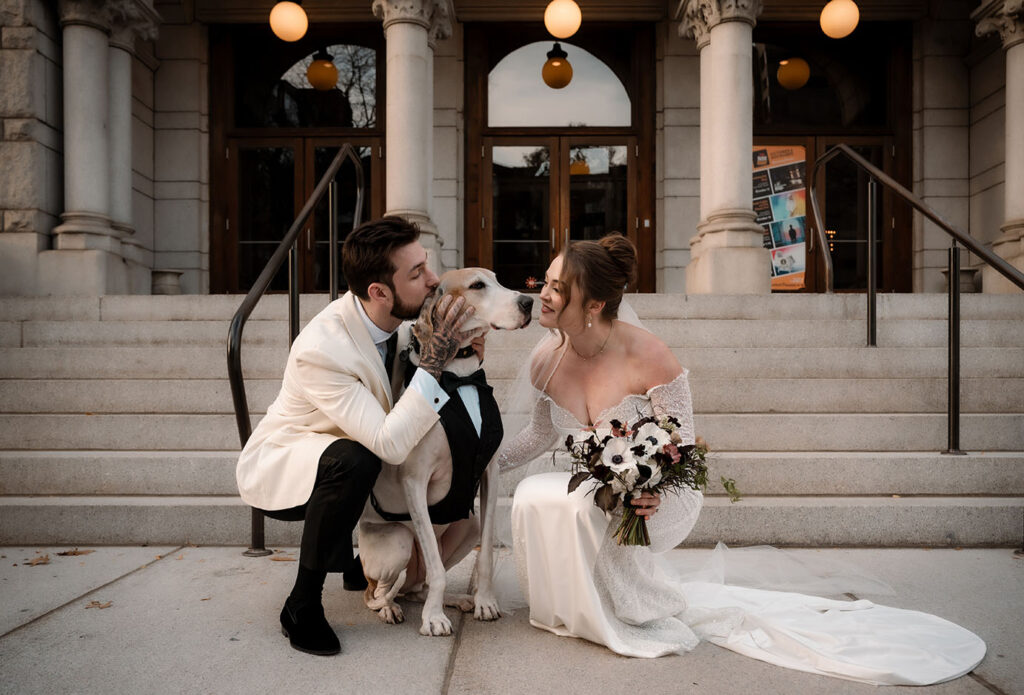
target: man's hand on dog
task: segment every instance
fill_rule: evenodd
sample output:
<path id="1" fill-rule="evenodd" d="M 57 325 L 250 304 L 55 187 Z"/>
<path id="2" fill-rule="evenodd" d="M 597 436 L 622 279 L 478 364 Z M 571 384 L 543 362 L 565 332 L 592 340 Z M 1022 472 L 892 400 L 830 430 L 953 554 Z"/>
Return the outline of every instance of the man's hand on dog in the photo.
<path id="1" fill-rule="evenodd" d="M 444 295 L 433 308 L 433 328 L 430 338 L 423 347 L 421 352 L 419 366 L 439 380 L 442 371 L 453 359 L 461 344 L 470 337 L 471 333 L 463 333 L 460 328 L 475 312 L 475 307 L 466 306 L 466 299 L 461 296 L 453 300 L 452 295 Z"/>

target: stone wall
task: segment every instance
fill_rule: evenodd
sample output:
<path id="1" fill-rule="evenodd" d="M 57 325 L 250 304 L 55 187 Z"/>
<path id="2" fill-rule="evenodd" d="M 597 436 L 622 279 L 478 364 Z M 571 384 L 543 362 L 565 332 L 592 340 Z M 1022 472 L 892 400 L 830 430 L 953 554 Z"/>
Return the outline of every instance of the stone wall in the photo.
<path id="1" fill-rule="evenodd" d="M 700 213 L 700 61 L 695 41 L 679 37 L 678 22 L 661 22 L 657 29 L 656 142 L 656 227 L 655 234 L 656 292 L 677 293 L 685 291 L 685 269 L 690 260 L 690 239 L 696 236 Z"/>
<path id="2" fill-rule="evenodd" d="M 437 228 L 440 242 L 440 263 L 442 271 L 459 267 L 463 264 L 464 196 L 464 82 L 463 37 L 461 24 L 454 22 L 452 37 L 438 42 L 434 52 L 434 74 L 432 192 L 430 216 Z"/>
<path id="3" fill-rule="evenodd" d="M 971 86 L 969 95 L 970 131 L 970 231 L 972 236 L 989 244 L 1000 236 L 1005 217 L 1004 197 L 1005 193 L 1005 130 L 1006 126 L 1005 95 L 1006 54 L 1001 45 L 998 35 L 990 35 L 977 41 L 969 57 Z"/>
<path id="4" fill-rule="evenodd" d="M 59 21 L 53 4 L 37 0 L 0 0 L 0 119 L 3 123 L 0 144 L 0 295 L 30 295 L 40 293 L 36 285 L 39 252 L 50 247 L 50 232 L 57 223 L 63 204 L 62 123 L 62 62 Z"/>
<path id="5" fill-rule="evenodd" d="M 207 28 L 184 15 L 181 2 L 159 3 L 155 5 L 163 20 L 154 51 L 160 64 L 155 73 L 153 106 L 154 152 L 153 186 L 154 210 L 154 270 L 172 269 L 181 271 L 181 292 L 204 294 L 209 291 L 209 197 L 208 56 Z"/>
<path id="6" fill-rule="evenodd" d="M 971 4 L 964 0 L 937 0 L 931 3 L 929 17 L 915 24 L 913 66 L 913 191 L 945 219 L 960 230 L 968 232 L 970 220 L 969 179 L 968 162 L 973 143 L 969 129 L 969 75 L 965 60 L 973 30 L 969 15 Z M 941 271 L 948 267 L 948 249 L 952 238 L 936 225 L 915 212 L 913 224 L 913 292 L 943 292 L 947 281 Z M 969 262 L 965 255 L 960 261 L 966 266 Z"/>

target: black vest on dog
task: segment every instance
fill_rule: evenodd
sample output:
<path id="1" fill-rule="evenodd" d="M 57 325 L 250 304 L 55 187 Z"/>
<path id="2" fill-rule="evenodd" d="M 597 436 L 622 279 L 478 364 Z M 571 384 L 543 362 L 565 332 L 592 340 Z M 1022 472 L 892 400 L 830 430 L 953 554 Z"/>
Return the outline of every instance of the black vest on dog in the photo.
<path id="1" fill-rule="evenodd" d="M 449 399 L 439 412 L 440 421 L 447 437 L 452 461 L 452 476 L 449 491 L 443 499 L 428 508 L 430 519 L 433 524 L 448 524 L 468 517 L 472 514 L 474 501 L 485 469 L 500 445 L 503 435 L 503 428 L 499 409 L 490 386 L 477 384 L 480 405 L 481 429 L 479 437 L 462 400 L 454 389 Z M 371 493 L 370 501 L 375 511 L 386 521 L 410 521 L 409 513 L 393 513 L 384 511 Z M 407 360 L 405 375 L 406 387 L 411 380 L 417 367 Z"/>

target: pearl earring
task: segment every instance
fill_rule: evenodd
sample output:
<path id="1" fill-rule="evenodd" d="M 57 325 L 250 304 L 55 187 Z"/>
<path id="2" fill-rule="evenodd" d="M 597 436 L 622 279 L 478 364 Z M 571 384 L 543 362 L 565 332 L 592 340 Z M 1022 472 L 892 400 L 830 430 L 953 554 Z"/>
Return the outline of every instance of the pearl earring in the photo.
<path id="1" fill-rule="evenodd" d="M 587 329 L 592 328 L 592 315 L 588 314 L 587 319 L 586 327 L 589 328 Z"/>

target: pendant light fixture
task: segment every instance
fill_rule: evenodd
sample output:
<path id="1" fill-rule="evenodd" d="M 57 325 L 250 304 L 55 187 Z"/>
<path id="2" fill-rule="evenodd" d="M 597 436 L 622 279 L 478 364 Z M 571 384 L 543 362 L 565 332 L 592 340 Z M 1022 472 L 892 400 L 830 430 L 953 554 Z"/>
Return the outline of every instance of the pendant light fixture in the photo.
<path id="1" fill-rule="evenodd" d="M 810 71 L 808 63 L 804 59 L 797 57 L 793 57 L 780 61 L 776 75 L 777 80 L 781 86 L 788 90 L 796 90 L 801 88 L 807 83 L 810 75 Z"/>
<path id="2" fill-rule="evenodd" d="M 821 11 L 819 22 L 823 32 L 828 36 L 835 39 L 844 38 L 853 32 L 859 21 L 859 9 L 854 0 L 830 0 Z"/>
<path id="3" fill-rule="evenodd" d="M 294 2 L 287 0 L 283 0 L 275 5 L 270 13 L 269 20 L 272 31 L 279 38 L 285 41 L 292 42 L 299 40 L 305 35 L 308 28 L 308 18 L 304 10 L 301 6 L 301 0 Z"/>
<path id="4" fill-rule="evenodd" d="M 552 0 L 547 6 L 544 13 L 544 24 L 551 35 L 559 39 L 565 39 L 576 33 L 581 25 L 582 15 L 580 8 L 574 0 Z"/>
<path id="5" fill-rule="evenodd" d="M 313 60 L 307 68 L 306 74 L 309 82 L 316 90 L 323 91 L 328 91 L 333 89 L 337 84 L 339 72 L 333 61 L 333 57 L 328 53 L 325 48 L 321 48 L 313 57 Z"/>
<path id="6" fill-rule="evenodd" d="M 542 67 L 542 79 L 551 89 L 562 89 L 570 83 L 573 75 L 573 70 L 571 65 L 567 59 L 567 54 L 561 48 L 559 43 L 555 42 L 552 50 L 546 54 L 548 59 Z"/>

